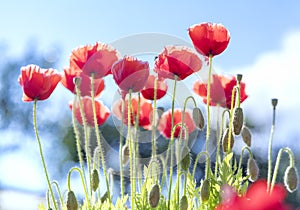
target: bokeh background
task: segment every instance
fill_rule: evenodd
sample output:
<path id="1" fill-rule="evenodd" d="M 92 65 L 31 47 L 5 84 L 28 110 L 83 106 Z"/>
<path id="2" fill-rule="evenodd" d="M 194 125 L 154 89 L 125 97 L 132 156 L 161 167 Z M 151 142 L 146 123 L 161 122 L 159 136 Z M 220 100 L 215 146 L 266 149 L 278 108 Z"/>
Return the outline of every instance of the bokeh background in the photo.
<path id="1" fill-rule="evenodd" d="M 13 0 L 9 1 L 0 1 L 0 210 L 37 209 L 37 205 L 44 200 L 46 185 L 32 126 L 32 104 L 21 102 L 22 92 L 17 81 L 21 66 L 33 63 L 45 68 L 53 67 L 62 72 L 64 67 L 68 65 L 68 58 L 72 50 L 81 45 L 94 43 L 98 41 L 109 43 L 130 35 L 145 33 L 161 33 L 171 35 L 190 43 L 186 28 L 196 23 L 207 22 L 222 23 L 231 32 L 231 40 L 226 51 L 214 59 L 214 70 L 218 73 L 233 74 L 242 73 L 249 97 L 242 105 L 245 111 L 247 120 L 253 132 L 253 147 L 264 177 L 268 141 L 272 117 L 271 97 L 279 99 L 274 140 L 274 154 L 283 146 L 291 147 L 296 156 L 296 165 L 300 169 L 300 123 L 300 99 L 299 95 L 300 87 L 300 2 L 296 0 L 281 1 L 277 0 L 253 1 L 204 1 L 200 0 L 182 1 L 139 1 L 135 0 L 121 1 L 82 1 L 60 0 L 44 1 L 31 0 L 23 1 Z M 38 112 L 39 125 L 50 176 L 62 183 L 62 187 L 66 187 L 65 182 L 67 171 L 77 163 L 71 125 L 71 114 L 67 104 L 73 95 L 59 85 L 49 100 L 39 103 Z M 296 206 L 300 205 L 300 194 L 298 190 L 287 198 Z M 277 181 L 282 182 L 282 176 L 288 161 L 283 159 Z M 110 108 L 111 99 L 109 94 L 104 92 L 101 98 Z M 110 134 L 110 124 L 104 126 L 103 130 Z M 106 88 L 115 88 L 108 81 Z M 118 135 L 112 134 L 111 139 L 116 139 Z"/>

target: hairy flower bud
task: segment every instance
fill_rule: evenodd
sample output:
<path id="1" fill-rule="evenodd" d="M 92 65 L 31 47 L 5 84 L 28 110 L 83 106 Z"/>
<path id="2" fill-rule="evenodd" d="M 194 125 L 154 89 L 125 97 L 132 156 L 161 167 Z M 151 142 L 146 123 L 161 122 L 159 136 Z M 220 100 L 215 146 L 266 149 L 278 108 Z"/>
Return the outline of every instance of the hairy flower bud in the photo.
<path id="1" fill-rule="evenodd" d="M 234 138 L 232 133 L 229 134 L 229 128 L 226 128 L 223 134 L 222 141 L 222 147 L 224 152 L 230 152 L 232 150 L 234 143 Z M 231 134 L 230 141 L 230 145 L 229 142 L 229 137 Z"/>
<path id="2" fill-rule="evenodd" d="M 155 159 L 151 158 L 151 160 L 150 160 L 148 168 L 150 176 L 157 176 L 160 172 L 161 165 L 158 159 Z"/>
<path id="3" fill-rule="evenodd" d="M 204 118 L 202 113 L 200 109 L 198 108 L 194 108 L 193 110 L 192 117 L 194 122 L 197 127 L 201 130 L 204 128 Z"/>
<path id="4" fill-rule="evenodd" d="M 156 208 L 159 202 L 160 196 L 160 189 L 158 184 L 157 184 L 153 185 L 153 186 L 149 194 L 148 201 L 151 207 L 152 208 Z"/>
<path id="5" fill-rule="evenodd" d="M 76 197 L 73 191 L 69 191 L 67 195 L 67 209 L 70 210 L 76 210 L 78 209 L 78 205 Z"/>
<path id="6" fill-rule="evenodd" d="M 241 132 L 242 138 L 246 145 L 250 147 L 251 147 L 251 142 L 252 136 L 250 130 L 245 126 L 243 126 L 243 128 Z"/>
<path id="7" fill-rule="evenodd" d="M 190 159 L 190 151 L 188 147 L 186 146 L 185 145 L 182 149 L 181 154 L 181 159 L 182 157 L 181 164 L 181 168 L 186 171 L 189 169 L 191 160 Z"/>
<path id="8" fill-rule="evenodd" d="M 100 182 L 99 177 L 98 171 L 97 169 L 93 169 L 92 174 L 92 190 L 95 192 L 97 189 L 99 185 L 99 180 Z"/>
<path id="9" fill-rule="evenodd" d="M 188 200 L 186 195 L 183 195 L 180 200 L 179 206 L 179 210 L 187 210 L 188 208 Z"/>
<path id="10" fill-rule="evenodd" d="M 298 173 L 296 168 L 292 166 L 290 166 L 286 169 L 284 177 L 284 183 L 287 190 L 292 193 L 293 192 L 296 190 L 297 190 L 298 184 Z"/>
<path id="11" fill-rule="evenodd" d="M 202 184 L 201 190 L 200 193 L 201 198 L 202 202 L 205 202 L 209 200 L 210 192 L 210 183 L 208 179 L 205 179 Z"/>
<path id="12" fill-rule="evenodd" d="M 129 149 L 128 145 L 124 145 L 122 148 L 122 162 L 123 166 L 127 165 L 127 164 L 129 161 Z"/>
<path id="13" fill-rule="evenodd" d="M 248 160 L 247 169 L 247 174 L 249 175 L 249 179 L 251 182 L 255 182 L 258 178 L 259 174 L 259 169 L 256 162 L 253 158 L 249 158 Z"/>
<path id="14" fill-rule="evenodd" d="M 233 116 L 233 132 L 235 135 L 239 135 L 241 132 L 243 125 L 243 112 L 242 108 L 238 107 L 236 107 L 235 109 L 234 107 Z"/>

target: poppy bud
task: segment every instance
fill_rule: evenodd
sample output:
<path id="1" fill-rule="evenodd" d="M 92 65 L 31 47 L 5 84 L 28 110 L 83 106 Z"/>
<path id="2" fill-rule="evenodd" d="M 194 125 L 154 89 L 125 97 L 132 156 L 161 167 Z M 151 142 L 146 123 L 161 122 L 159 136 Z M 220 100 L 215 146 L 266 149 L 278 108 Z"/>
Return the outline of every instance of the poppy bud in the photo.
<path id="1" fill-rule="evenodd" d="M 242 79 L 243 75 L 241 74 L 237 74 L 237 78 L 236 76 L 238 82 L 240 83 Z"/>
<path id="2" fill-rule="evenodd" d="M 73 82 L 77 87 L 79 87 L 81 83 L 81 79 L 82 81 L 81 77 L 74 77 Z"/>
<path id="3" fill-rule="evenodd" d="M 222 140 L 222 144 L 223 150 L 224 152 L 228 152 L 232 150 L 234 143 L 234 138 L 231 132 L 230 134 L 229 133 L 229 128 L 226 128 L 223 134 Z M 229 141 L 228 143 L 229 139 L 229 135 L 230 135 L 231 135 L 230 143 L 228 146 Z M 228 147 L 229 145 L 229 149 Z"/>
<path id="4" fill-rule="evenodd" d="M 187 171 L 189 169 L 191 160 L 190 159 L 190 155 L 189 148 L 186 146 L 184 146 L 181 152 L 181 156 L 182 158 L 181 162 L 181 166 L 184 171 Z"/>
<path id="5" fill-rule="evenodd" d="M 180 200 L 179 207 L 180 210 L 187 210 L 188 208 L 188 203 L 187 196 L 185 195 L 183 195 Z"/>
<path id="6" fill-rule="evenodd" d="M 130 153 L 128 145 L 124 145 L 122 149 L 122 162 L 123 166 L 127 165 L 127 164 L 129 161 L 129 151 Z"/>
<path id="7" fill-rule="evenodd" d="M 76 197 L 73 191 L 69 191 L 67 195 L 67 209 L 70 210 L 76 210 L 78 209 L 78 205 Z"/>
<path id="8" fill-rule="evenodd" d="M 249 175 L 249 179 L 251 182 L 255 182 L 258 178 L 259 173 L 259 169 L 256 162 L 253 158 L 249 158 L 248 160 L 247 169 L 247 174 Z"/>
<path id="9" fill-rule="evenodd" d="M 195 124 L 200 130 L 202 130 L 204 126 L 204 118 L 202 113 L 200 109 L 198 108 L 194 108 L 193 110 L 192 117 Z"/>
<path id="10" fill-rule="evenodd" d="M 286 169 L 284 177 L 284 183 L 287 190 L 292 193 L 293 192 L 296 190 L 297 190 L 298 184 L 298 173 L 296 168 L 292 166 L 290 166 Z"/>
<path id="11" fill-rule="evenodd" d="M 151 207 L 152 208 L 156 208 L 159 202 L 160 196 L 160 189 L 158 184 L 157 184 L 153 185 L 153 186 L 149 194 L 148 200 Z"/>
<path id="12" fill-rule="evenodd" d="M 92 190 L 95 192 L 97 189 L 99 185 L 99 180 L 100 182 L 99 177 L 99 175 L 97 169 L 93 169 L 92 174 Z"/>
<path id="13" fill-rule="evenodd" d="M 252 136 L 250 131 L 247 127 L 243 126 L 243 128 L 241 132 L 242 138 L 246 145 L 250 147 L 251 147 L 251 140 Z"/>
<path id="14" fill-rule="evenodd" d="M 239 135 L 243 126 L 243 112 L 242 108 L 238 107 L 236 107 L 233 112 L 233 132 L 235 135 Z"/>
<path id="15" fill-rule="evenodd" d="M 201 190 L 200 193 L 201 198 L 202 202 L 205 202 L 209 200 L 210 192 L 210 184 L 209 180 L 205 179 L 202 184 Z"/>

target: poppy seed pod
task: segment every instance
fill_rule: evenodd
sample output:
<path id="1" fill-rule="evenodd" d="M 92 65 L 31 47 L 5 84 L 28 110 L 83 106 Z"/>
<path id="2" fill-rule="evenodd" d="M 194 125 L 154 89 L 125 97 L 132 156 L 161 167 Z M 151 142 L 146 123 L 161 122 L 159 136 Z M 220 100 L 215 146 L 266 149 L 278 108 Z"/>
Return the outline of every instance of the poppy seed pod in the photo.
<path id="1" fill-rule="evenodd" d="M 159 202 L 160 196 L 160 189 L 158 184 L 157 184 L 153 185 L 153 186 L 149 194 L 148 201 L 151 207 L 152 208 L 156 208 Z"/>
<path id="2" fill-rule="evenodd" d="M 186 146 L 185 145 L 182 149 L 181 154 L 181 159 L 182 157 L 181 164 L 181 168 L 185 171 L 187 171 L 189 169 L 191 160 L 190 159 L 190 154 L 189 150 L 190 151 L 188 147 Z"/>
<path id="3" fill-rule="evenodd" d="M 200 109 L 198 108 L 194 108 L 193 110 L 192 117 L 196 126 L 197 127 L 201 130 L 203 129 L 204 125 L 204 118 L 202 113 Z"/>
<path id="4" fill-rule="evenodd" d="M 233 116 L 233 132 L 235 135 L 239 135 L 241 132 L 243 125 L 243 112 L 242 108 L 238 107 L 236 107 L 235 109 L 234 107 Z"/>
<path id="5" fill-rule="evenodd" d="M 78 209 L 78 205 L 76 197 L 73 191 L 69 191 L 67 195 L 67 209 L 70 210 L 76 210 Z"/>
<path id="6" fill-rule="evenodd" d="M 180 200 L 179 207 L 180 210 L 187 210 L 188 208 L 188 203 L 187 196 L 185 195 L 183 195 Z"/>
<path id="7" fill-rule="evenodd" d="M 97 169 L 93 169 L 92 174 L 92 190 L 95 192 L 97 189 L 99 185 L 100 179 L 99 181 L 99 177 L 98 170 Z"/>
<path id="8" fill-rule="evenodd" d="M 292 193 L 293 192 L 296 190 L 297 190 L 298 184 L 298 173 L 296 168 L 292 166 L 290 166 L 286 169 L 284 177 L 284 183 L 287 190 Z"/>
<path id="9" fill-rule="evenodd" d="M 229 134 L 229 128 L 226 128 L 223 134 L 222 141 L 222 147 L 224 152 L 227 153 L 225 152 L 230 152 L 232 150 L 234 143 L 234 138 L 232 133 Z M 229 143 L 228 140 L 229 142 L 229 135 L 231 135 L 230 141 L 230 145 Z"/>
<path id="10" fill-rule="evenodd" d="M 259 174 L 259 169 L 256 162 L 253 158 L 249 158 L 248 160 L 247 167 L 247 175 L 249 175 L 249 179 L 251 182 L 255 182 L 258 178 Z"/>
<path id="11" fill-rule="evenodd" d="M 251 147 L 251 142 L 252 136 L 250 130 L 245 126 L 243 126 L 241 133 L 243 141 L 244 141 L 247 146 Z"/>
<path id="12" fill-rule="evenodd" d="M 123 166 L 127 165 L 127 164 L 129 161 L 129 149 L 128 145 L 124 145 L 122 148 L 122 162 Z"/>
<path id="13" fill-rule="evenodd" d="M 201 198 L 202 202 L 205 202 L 209 200 L 210 192 L 210 184 L 209 180 L 205 179 L 202 184 L 201 190 L 200 193 Z"/>

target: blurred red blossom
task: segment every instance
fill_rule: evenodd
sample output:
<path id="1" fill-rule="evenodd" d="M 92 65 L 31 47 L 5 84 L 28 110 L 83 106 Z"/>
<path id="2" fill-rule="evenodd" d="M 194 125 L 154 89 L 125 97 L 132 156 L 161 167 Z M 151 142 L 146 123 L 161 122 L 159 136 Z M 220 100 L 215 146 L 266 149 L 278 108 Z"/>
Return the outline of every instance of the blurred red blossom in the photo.
<path id="1" fill-rule="evenodd" d="M 161 117 L 158 125 L 158 129 L 162 135 L 166 138 L 170 139 L 171 138 L 172 124 L 172 113 L 171 109 L 163 113 Z M 190 133 L 196 129 L 194 122 L 192 118 L 192 114 L 188 111 L 187 110 L 184 114 L 184 124 L 187 128 L 188 132 Z M 182 115 L 183 113 L 181 109 L 175 109 L 174 112 L 174 126 L 177 124 L 182 122 Z M 177 126 L 177 127 L 174 133 L 174 138 L 178 138 L 180 134 L 181 126 Z"/>
<path id="2" fill-rule="evenodd" d="M 94 119 L 92 105 L 92 101 L 91 97 L 87 96 L 83 97 L 82 97 L 81 101 L 77 100 L 74 105 L 72 101 L 71 103 L 70 101 L 69 106 L 71 110 L 75 107 L 75 116 L 78 122 L 82 125 L 83 125 L 82 116 L 80 111 L 80 107 L 79 103 L 81 102 L 83 106 L 83 109 L 87 124 L 92 127 L 94 127 Z M 100 101 L 96 100 L 95 103 L 96 110 L 97 124 L 100 125 L 104 124 L 110 114 L 110 110 Z"/>
<path id="3" fill-rule="evenodd" d="M 231 109 L 232 91 L 237 82 L 234 76 L 230 77 L 231 78 L 221 75 L 214 74 L 213 76 L 212 74 L 211 89 L 211 93 L 210 104 L 211 106 L 215 106 L 219 104 L 222 107 L 227 108 Z M 203 102 L 207 104 L 207 83 L 201 81 L 197 81 L 194 83 L 193 90 L 194 92 L 203 98 Z M 245 83 L 241 82 L 240 87 L 240 102 L 243 102 L 248 96 L 245 91 Z"/>
<path id="4" fill-rule="evenodd" d="M 55 70 L 50 68 L 51 69 L 43 69 L 36 65 L 26 65 L 28 66 L 21 67 L 21 73 L 18 79 L 18 81 L 21 86 L 23 90 L 23 96 L 22 100 L 26 102 L 28 102 L 36 100 L 44 100 L 48 98 L 52 93 L 61 79 L 61 75 Z"/>
<path id="5" fill-rule="evenodd" d="M 154 89 L 155 79 L 158 79 L 153 75 L 149 75 L 149 76 L 144 88 L 141 91 L 141 93 L 145 99 L 152 100 L 154 100 Z M 157 80 L 156 99 L 158 99 L 162 98 L 166 94 L 168 87 L 167 83 L 163 80 Z"/>
<path id="6" fill-rule="evenodd" d="M 248 189 L 245 195 L 240 196 L 235 193 L 231 187 L 227 186 L 223 186 L 222 193 L 223 191 L 222 202 L 214 210 L 291 210 L 290 206 L 284 204 L 284 200 L 286 195 L 286 191 L 283 185 L 276 184 L 271 194 L 267 192 L 267 182 L 264 180 L 258 180 L 251 185 Z"/>
<path id="7" fill-rule="evenodd" d="M 152 126 L 152 118 L 153 108 L 151 103 L 147 100 L 142 97 L 140 99 L 140 104 L 139 119 L 138 126 L 140 126 L 144 128 L 144 129 L 151 130 Z M 131 99 L 131 116 L 130 114 L 131 125 L 135 125 L 136 118 L 138 111 L 138 99 L 139 98 L 135 97 Z M 115 116 L 120 120 L 122 119 L 122 103 L 123 105 L 124 101 L 122 98 L 115 103 L 113 104 L 112 111 Z M 127 125 L 128 125 L 128 114 L 127 116 L 128 110 L 128 99 L 125 100 L 124 109 L 124 119 L 123 123 Z"/>

